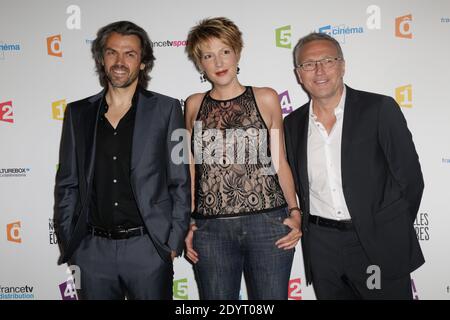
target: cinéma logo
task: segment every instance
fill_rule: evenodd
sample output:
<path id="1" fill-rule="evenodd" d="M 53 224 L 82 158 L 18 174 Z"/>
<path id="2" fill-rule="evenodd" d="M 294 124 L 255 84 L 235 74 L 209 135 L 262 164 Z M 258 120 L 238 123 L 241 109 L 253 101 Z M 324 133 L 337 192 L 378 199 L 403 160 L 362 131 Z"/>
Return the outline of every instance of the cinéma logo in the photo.
<path id="1" fill-rule="evenodd" d="M 48 55 L 59 57 L 62 57 L 62 41 L 60 33 L 59 35 L 55 35 L 48 37 L 47 38 L 47 49 Z"/>
<path id="2" fill-rule="evenodd" d="M 302 300 L 302 295 L 301 297 L 302 292 L 301 287 L 301 278 L 295 278 L 297 279 L 292 279 L 289 281 L 288 294 L 288 299 L 297 300 Z"/>
<path id="3" fill-rule="evenodd" d="M 400 106 L 403 107 L 410 108 L 413 106 L 412 101 L 412 85 L 408 85 L 400 86 L 395 89 L 395 99 Z"/>
<path id="4" fill-rule="evenodd" d="M 63 120 L 64 118 L 64 114 L 66 106 L 66 101 L 67 100 L 63 99 L 61 100 L 60 100 L 52 102 L 52 118 L 56 120 Z"/>
<path id="5" fill-rule="evenodd" d="M 351 27 L 344 24 L 340 24 L 342 25 L 331 26 L 333 25 L 326 25 L 319 28 L 318 31 L 320 33 L 325 33 L 331 36 L 341 43 L 346 43 L 346 37 L 364 33 L 364 27 L 360 26 L 355 26 Z"/>
<path id="6" fill-rule="evenodd" d="M 20 44 L 16 43 L 5 43 L 2 41 L 0 41 L 0 60 L 3 60 L 5 57 L 5 53 L 21 51 L 21 49 Z"/>
<path id="7" fill-rule="evenodd" d="M 395 36 L 400 38 L 411 39 L 412 39 L 413 36 L 412 31 L 412 16 L 413 15 L 409 14 L 408 15 L 397 17 L 395 20 Z"/>
<path id="8" fill-rule="evenodd" d="M 8 241 L 16 243 L 20 243 L 22 242 L 21 233 L 21 222 L 19 221 L 15 221 L 17 222 L 13 222 L 6 225 L 6 229 L 7 239 Z"/>
<path id="9" fill-rule="evenodd" d="M 12 101 L 8 101 L 4 102 L 0 102 L 0 121 L 12 123 L 14 122 L 13 113 L 13 108 Z"/>

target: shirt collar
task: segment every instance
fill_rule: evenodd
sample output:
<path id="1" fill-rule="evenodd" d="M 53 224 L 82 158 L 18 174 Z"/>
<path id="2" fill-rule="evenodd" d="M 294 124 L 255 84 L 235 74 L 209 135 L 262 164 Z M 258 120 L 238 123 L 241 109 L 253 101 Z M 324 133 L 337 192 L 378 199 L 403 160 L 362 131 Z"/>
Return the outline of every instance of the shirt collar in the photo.
<path id="1" fill-rule="evenodd" d="M 336 118 L 341 118 L 343 115 L 345 106 L 346 96 L 346 86 L 344 85 L 343 91 L 341 97 L 341 98 L 338 104 L 334 110 L 334 111 Z M 309 114 L 311 119 L 316 120 L 317 118 L 318 117 L 314 114 L 313 109 L 313 101 L 312 98 L 309 104 Z"/>

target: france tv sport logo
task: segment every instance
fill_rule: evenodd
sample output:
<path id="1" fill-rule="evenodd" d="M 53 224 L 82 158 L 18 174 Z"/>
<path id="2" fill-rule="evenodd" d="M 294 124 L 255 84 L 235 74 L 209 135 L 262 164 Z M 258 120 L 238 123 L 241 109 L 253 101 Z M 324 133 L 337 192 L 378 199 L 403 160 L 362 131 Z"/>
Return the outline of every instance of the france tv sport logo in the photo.
<path id="1" fill-rule="evenodd" d="M 0 121 L 12 123 L 14 123 L 13 112 L 13 108 L 12 101 L 8 101 L 4 102 L 0 102 Z"/>
<path id="2" fill-rule="evenodd" d="M 22 242 L 21 233 L 21 222 L 19 221 L 15 221 L 17 222 L 14 222 L 7 224 L 6 228 L 7 230 L 7 240 L 11 242 L 17 243 L 21 243 Z"/>
<path id="3" fill-rule="evenodd" d="M 397 17 L 395 20 L 395 36 L 400 38 L 411 39 L 412 39 L 413 36 L 412 31 L 412 16 L 413 15 L 409 14 L 408 15 Z"/>
<path id="4" fill-rule="evenodd" d="M 47 51 L 50 56 L 62 57 L 62 45 L 61 41 L 62 41 L 60 33 L 59 35 L 55 35 L 48 37 L 47 38 Z"/>
<path id="5" fill-rule="evenodd" d="M 395 99 L 397 102 L 401 107 L 412 108 L 413 104 L 412 103 L 412 85 L 404 85 L 406 86 L 401 86 L 396 88 L 395 91 Z"/>

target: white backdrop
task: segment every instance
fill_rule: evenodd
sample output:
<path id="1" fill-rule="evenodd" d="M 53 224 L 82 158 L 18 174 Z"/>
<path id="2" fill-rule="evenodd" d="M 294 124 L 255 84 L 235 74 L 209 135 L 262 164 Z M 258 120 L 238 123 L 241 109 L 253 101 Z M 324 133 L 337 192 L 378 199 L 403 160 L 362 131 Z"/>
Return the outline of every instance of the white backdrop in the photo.
<path id="1" fill-rule="evenodd" d="M 156 60 L 149 89 L 182 99 L 193 93 L 209 89 L 209 83 L 201 83 L 198 74 L 184 52 L 188 30 L 203 17 L 226 16 L 233 20 L 243 32 L 244 41 L 239 78 L 244 85 L 271 86 L 278 92 L 285 114 L 307 102 L 307 97 L 297 83 L 293 71 L 292 50 L 298 39 L 313 30 L 330 33 L 341 42 L 346 60 L 346 83 L 354 88 L 393 96 L 402 107 L 418 151 L 425 179 L 425 190 L 416 225 L 417 234 L 426 258 L 426 264 L 412 275 L 414 296 L 418 299 L 450 299 L 449 213 L 450 201 L 450 130 L 448 125 L 450 118 L 450 0 L 393 0 L 293 1 L 286 0 L 270 1 L 252 0 L 204 1 L 145 0 L 50 1 L 0 0 L 0 262 L 0 299 L 68 299 L 66 266 L 57 266 L 58 250 L 52 228 L 54 179 L 57 166 L 62 114 L 66 103 L 97 93 L 101 90 L 90 53 L 90 44 L 99 28 L 113 21 L 130 20 L 147 30 L 154 45 Z M 174 299 L 199 299 L 191 266 L 183 257 L 175 261 Z M 312 288 L 305 286 L 301 251 L 298 245 L 291 277 L 290 299 L 315 299 Z M 243 284 L 242 299 L 247 297 Z"/>

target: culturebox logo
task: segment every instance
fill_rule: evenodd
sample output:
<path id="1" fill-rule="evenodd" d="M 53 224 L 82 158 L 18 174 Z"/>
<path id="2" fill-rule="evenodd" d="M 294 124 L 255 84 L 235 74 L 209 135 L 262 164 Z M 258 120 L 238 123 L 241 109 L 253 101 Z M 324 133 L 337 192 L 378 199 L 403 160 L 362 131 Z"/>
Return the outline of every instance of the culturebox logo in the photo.
<path id="1" fill-rule="evenodd" d="M 295 300 L 302 300 L 301 280 L 301 278 L 295 278 L 297 279 L 292 279 L 289 281 L 288 294 L 288 299 Z"/>
<path id="2" fill-rule="evenodd" d="M 60 100 L 52 102 L 51 109 L 52 107 L 52 118 L 55 120 L 63 120 L 64 118 L 64 113 L 67 105 L 65 99 L 61 99 L 63 100 Z"/>
<path id="3" fill-rule="evenodd" d="M 62 57 L 63 52 L 62 49 L 62 39 L 61 34 L 57 34 L 59 35 L 55 35 L 48 37 L 47 38 L 47 51 L 48 55 L 58 57 Z"/>
<path id="4" fill-rule="evenodd" d="M 402 107 L 411 108 L 413 107 L 412 96 L 412 85 L 408 85 L 400 86 L 395 89 L 395 99 L 400 106 Z"/>
<path id="5" fill-rule="evenodd" d="M 188 300 L 188 282 L 187 278 L 181 278 L 183 279 L 174 280 L 173 283 L 173 298 L 176 299 L 184 300 Z"/>
<path id="6" fill-rule="evenodd" d="M 30 168 L 0 168 L 0 178 L 19 177 L 26 177 L 29 172 L 30 172 Z"/>
<path id="7" fill-rule="evenodd" d="M 12 101 L 8 101 L 4 102 L 0 102 L 0 121 L 11 123 L 14 123 L 13 112 L 13 106 Z"/>
<path id="8" fill-rule="evenodd" d="M 5 58 L 5 53 L 22 51 L 19 43 L 5 43 L 2 41 L 0 41 L 0 60 L 4 60 Z"/>
<path id="9" fill-rule="evenodd" d="M 344 24 L 340 24 L 342 25 L 336 25 L 334 26 L 330 25 L 326 25 L 319 28 L 318 31 L 319 33 L 323 33 L 327 34 L 331 36 L 341 43 L 346 43 L 346 37 L 364 33 L 364 27 L 362 26 L 348 26 Z"/>
<path id="10" fill-rule="evenodd" d="M 0 300 L 23 300 L 34 299 L 34 287 L 27 284 L 23 286 L 4 286 L 0 285 Z"/>
<path id="11" fill-rule="evenodd" d="M 22 243 L 21 230 L 21 222 L 19 221 L 15 221 L 17 222 L 13 222 L 6 225 L 6 231 L 7 239 L 9 242 L 18 243 Z"/>
<path id="12" fill-rule="evenodd" d="M 287 90 L 278 94 L 278 98 L 281 106 L 282 108 L 282 114 L 285 115 L 286 115 L 293 111 L 293 107 L 292 106 L 291 101 L 288 90 Z"/>
<path id="13" fill-rule="evenodd" d="M 401 38 L 408 39 L 412 39 L 413 36 L 412 31 L 412 16 L 413 15 L 410 14 L 402 16 L 396 18 L 395 21 L 395 36 Z"/>
<path id="14" fill-rule="evenodd" d="M 422 213 L 418 213 L 414 222 L 414 226 L 416 233 L 416 235 L 419 241 L 429 241 L 430 239 L 430 221 L 428 213 L 424 212 L 420 212 Z"/>
<path id="15" fill-rule="evenodd" d="M 275 41 L 276 47 L 283 48 L 291 49 L 291 27 L 290 25 L 286 25 L 275 29 Z"/>

